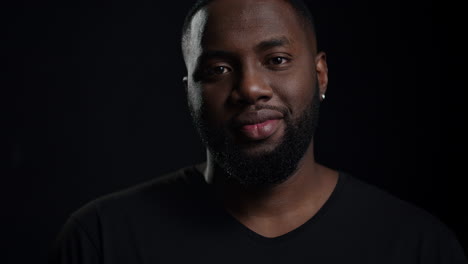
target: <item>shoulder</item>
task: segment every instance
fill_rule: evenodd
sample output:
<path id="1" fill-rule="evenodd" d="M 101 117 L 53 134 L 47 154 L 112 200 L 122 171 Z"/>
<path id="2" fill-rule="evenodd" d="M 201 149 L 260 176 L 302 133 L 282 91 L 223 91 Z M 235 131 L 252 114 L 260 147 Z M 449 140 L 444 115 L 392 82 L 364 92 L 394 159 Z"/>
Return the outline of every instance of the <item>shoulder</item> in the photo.
<path id="1" fill-rule="evenodd" d="M 347 197 L 352 197 L 353 205 L 358 212 L 367 216 L 375 220 L 382 219 L 387 224 L 393 224 L 408 225 L 414 227 L 418 226 L 418 227 L 422 228 L 426 226 L 443 226 L 442 222 L 435 216 L 424 209 L 409 202 L 401 199 L 381 188 L 366 182 L 350 175 L 346 173 L 346 186 L 344 192 Z"/>
<path id="2" fill-rule="evenodd" d="M 350 202 L 346 205 L 352 208 L 353 212 L 349 221 L 355 221 L 356 226 L 376 237 L 381 241 L 383 237 L 387 238 L 388 246 L 392 245 L 403 250 L 411 248 L 420 252 L 421 259 L 434 259 L 445 258 L 441 263 L 458 263 L 449 261 L 447 258 L 458 258 L 463 259 L 463 251 L 455 235 L 451 229 L 436 216 L 430 213 L 424 209 L 409 202 L 405 201 L 378 187 L 358 179 L 345 173 L 345 179 L 346 183 L 343 189 L 343 199 Z M 426 263 L 440 263 L 430 261 Z"/>
<path id="3" fill-rule="evenodd" d="M 122 190 L 99 197 L 91 201 L 78 210 L 74 212 L 72 216 L 79 218 L 90 211 L 94 211 L 97 213 L 104 213 L 109 211 L 129 209 L 137 206 L 145 206 L 145 203 L 150 202 L 152 207 L 156 205 L 152 202 L 163 202 L 170 198 L 175 202 L 184 196 L 190 195 L 197 190 L 196 188 L 203 185 L 203 179 L 201 174 L 197 174 L 193 166 L 189 166 L 177 170 L 157 177 L 150 180 Z"/>
<path id="4" fill-rule="evenodd" d="M 202 174 L 197 174 L 193 166 L 189 166 L 178 170 L 158 177 L 143 183 L 112 193 L 97 198 L 89 202 L 71 214 L 70 218 L 84 229 L 95 229 L 88 232 L 91 233 L 101 233 L 105 230 L 95 230 L 115 225 L 122 224 L 121 221 L 133 221 L 133 219 L 146 219 L 147 215 L 163 217 L 181 209 L 183 207 L 188 207 L 188 204 L 196 202 L 196 197 L 200 195 L 204 183 Z"/>
<path id="5" fill-rule="evenodd" d="M 103 196 L 89 202 L 71 214 L 56 239 L 50 257 L 52 263 L 71 263 L 67 260 L 72 259 L 81 263 L 100 263 L 104 249 L 102 245 L 115 245 L 114 241 L 129 239 L 133 236 L 129 230 L 136 230 L 141 227 L 141 232 L 145 232 L 145 227 L 152 226 L 156 228 L 164 228 L 170 226 L 172 220 L 169 215 L 183 211 L 188 207 L 191 200 L 186 198 L 193 198 L 197 196 L 198 186 L 203 187 L 203 179 L 201 174 L 197 174 L 194 167 L 187 167 L 129 188 Z"/>

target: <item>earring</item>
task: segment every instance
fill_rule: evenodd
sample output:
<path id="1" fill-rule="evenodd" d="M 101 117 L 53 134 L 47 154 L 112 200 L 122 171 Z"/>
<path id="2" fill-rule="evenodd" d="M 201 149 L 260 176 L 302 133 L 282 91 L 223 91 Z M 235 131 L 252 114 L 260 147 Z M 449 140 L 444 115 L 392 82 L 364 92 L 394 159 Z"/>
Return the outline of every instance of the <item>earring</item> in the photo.
<path id="1" fill-rule="evenodd" d="M 321 97 L 323 101 L 326 97 L 325 94 L 322 94 Z"/>

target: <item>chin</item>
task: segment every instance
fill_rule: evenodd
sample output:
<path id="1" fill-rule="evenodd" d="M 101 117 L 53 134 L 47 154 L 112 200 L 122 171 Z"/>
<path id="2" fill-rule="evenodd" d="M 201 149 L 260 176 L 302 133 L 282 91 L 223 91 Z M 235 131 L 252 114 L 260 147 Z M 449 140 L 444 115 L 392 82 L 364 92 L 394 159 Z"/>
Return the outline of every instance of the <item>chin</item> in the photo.
<path id="1" fill-rule="evenodd" d="M 264 155 L 273 153 L 284 141 L 284 131 L 285 130 L 281 129 L 269 137 L 265 139 L 253 141 L 242 137 L 235 137 L 233 144 L 236 145 L 240 152 L 247 156 L 249 156 L 253 158 L 260 157 Z"/>
<path id="2" fill-rule="evenodd" d="M 237 145 L 239 146 L 239 151 L 243 154 L 248 157 L 254 158 L 258 158 L 272 153 L 277 149 L 281 142 L 268 142 L 264 139 L 263 142 L 259 142 L 259 141 L 241 144 Z"/>

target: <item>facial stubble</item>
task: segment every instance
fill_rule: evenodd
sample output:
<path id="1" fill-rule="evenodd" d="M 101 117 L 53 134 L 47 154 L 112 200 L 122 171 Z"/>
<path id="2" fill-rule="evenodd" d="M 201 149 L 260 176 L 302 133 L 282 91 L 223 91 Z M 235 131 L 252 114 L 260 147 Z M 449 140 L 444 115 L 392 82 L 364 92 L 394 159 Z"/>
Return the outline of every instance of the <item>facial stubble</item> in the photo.
<path id="1" fill-rule="evenodd" d="M 242 145 L 236 144 L 228 132 L 229 127 L 221 127 L 208 124 L 205 117 L 207 113 L 203 107 L 197 110 L 192 105 L 189 99 L 189 107 L 194 124 L 203 142 L 212 155 L 217 166 L 223 169 L 228 180 L 233 180 L 245 188 L 265 188 L 283 183 L 296 171 L 301 160 L 305 154 L 313 138 L 318 123 L 318 119 L 320 102 L 318 89 L 318 83 L 316 83 L 314 96 L 303 112 L 297 118 L 293 118 L 287 113 L 284 118 L 285 126 L 284 135 L 282 139 L 274 149 L 253 154 L 247 154 Z"/>

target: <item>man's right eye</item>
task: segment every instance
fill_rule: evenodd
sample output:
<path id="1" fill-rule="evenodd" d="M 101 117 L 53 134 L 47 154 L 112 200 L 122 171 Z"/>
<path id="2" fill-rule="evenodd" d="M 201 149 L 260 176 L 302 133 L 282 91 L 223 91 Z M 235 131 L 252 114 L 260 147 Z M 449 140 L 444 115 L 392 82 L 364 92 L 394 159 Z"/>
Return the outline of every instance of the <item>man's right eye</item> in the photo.
<path id="1" fill-rule="evenodd" d="M 214 66 L 216 67 L 209 68 L 206 73 L 207 73 L 208 76 L 219 75 L 224 74 L 230 71 L 231 70 L 227 67 L 223 66 Z"/>

